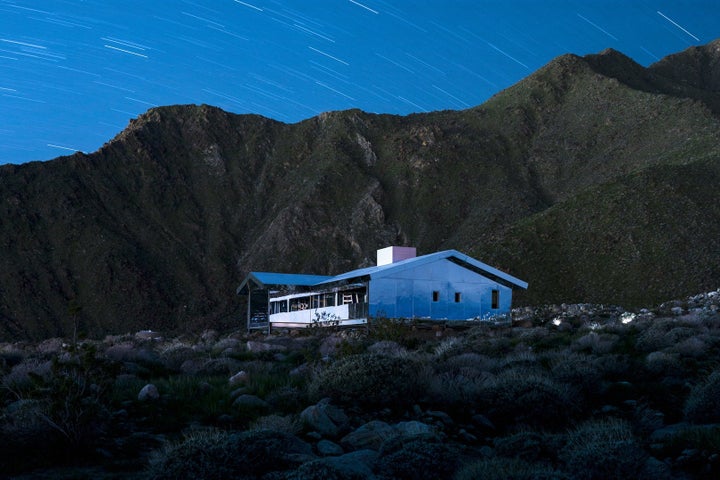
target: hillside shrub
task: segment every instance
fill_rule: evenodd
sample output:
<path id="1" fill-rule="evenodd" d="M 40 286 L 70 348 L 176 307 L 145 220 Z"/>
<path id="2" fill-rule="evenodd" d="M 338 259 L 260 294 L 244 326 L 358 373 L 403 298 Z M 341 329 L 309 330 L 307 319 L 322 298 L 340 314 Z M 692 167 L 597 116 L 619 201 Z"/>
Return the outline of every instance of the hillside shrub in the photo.
<path id="1" fill-rule="evenodd" d="M 579 411 L 576 401 L 577 392 L 569 385 L 557 382 L 546 374 L 535 371 L 527 371 L 523 369 L 511 369 L 502 372 L 493 378 L 483 383 L 479 398 L 482 404 L 488 409 L 487 413 L 497 425 L 521 424 L 549 428 L 560 427 L 572 420 Z"/>
<path id="2" fill-rule="evenodd" d="M 186 435 L 181 441 L 167 445 L 162 449 L 153 453 L 150 458 L 146 473 L 148 480 L 194 480 L 200 478 L 210 480 L 231 478 L 241 472 L 245 459 L 239 458 L 237 445 L 238 437 L 223 431 L 211 429 L 203 430 L 197 429 Z"/>
<path id="3" fill-rule="evenodd" d="M 47 407 L 44 401 L 31 399 L 23 399 L 13 402 L 0 412 L 0 439 L 2 439 L 2 448 L 0 448 L 0 471 L 4 474 L 11 474 L 34 468 L 46 466 L 58 460 L 59 455 L 56 454 L 63 443 L 60 433 L 53 429 L 43 417 Z M 38 456 L 38 450 L 44 453 Z"/>
<path id="4" fill-rule="evenodd" d="M 287 475 L 286 480 L 365 480 L 367 475 L 351 469 L 341 467 L 336 464 L 331 463 L 324 459 L 319 459 L 302 464 L 297 470 Z"/>
<path id="5" fill-rule="evenodd" d="M 540 463 L 531 463 L 520 459 L 497 457 L 477 461 L 468 464 L 460 469 L 452 479 L 457 480 L 566 480 L 570 480 L 570 477 L 563 473 L 555 470 L 551 467 Z"/>
<path id="6" fill-rule="evenodd" d="M 647 456 L 634 436 L 629 425 L 623 420 L 611 419 L 593 420 L 581 424 L 568 434 L 567 442 L 559 455 L 560 459 L 564 461 L 568 472 L 577 480 L 601 480 L 638 478 L 644 467 Z"/>
<path id="7" fill-rule="evenodd" d="M 198 429 L 192 431 L 178 442 L 169 444 L 152 454 L 146 472 L 148 480 L 217 480 L 233 478 L 256 478 L 271 472 L 280 472 L 295 468 L 301 463 L 295 458 L 303 458 L 312 455 L 311 446 L 291 435 L 274 431 L 263 430 L 238 433 L 230 433 L 215 429 Z"/>
<path id="8" fill-rule="evenodd" d="M 309 384 L 310 395 L 316 399 L 328 397 L 343 403 L 353 402 L 375 406 L 393 406 L 404 405 L 415 400 L 424 390 L 426 383 L 424 375 L 420 374 L 422 367 L 421 363 L 409 358 L 388 357 L 374 354 L 362 354 L 346 357 L 338 360 L 319 371 Z"/>
<path id="9" fill-rule="evenodd" d="M 586 399 L 592 398 L 601 391 L 602 370 L 598 365 L 598 361 L 595 356 L 571 352 L 565 350 L 554 355 L 548 357 L 550 365 L 550 374 L 556 381 L 574 386 L 581 391 Z"/>
<path id="10" fill-rule="evenodd" d="M 711 423 L 720 422 L 720 370 L 716 370 L 709 375 L 704 381 L 696 385 L 691 390 L 684 405 L 684 413 L 687 420 L 694 423 Z"/>

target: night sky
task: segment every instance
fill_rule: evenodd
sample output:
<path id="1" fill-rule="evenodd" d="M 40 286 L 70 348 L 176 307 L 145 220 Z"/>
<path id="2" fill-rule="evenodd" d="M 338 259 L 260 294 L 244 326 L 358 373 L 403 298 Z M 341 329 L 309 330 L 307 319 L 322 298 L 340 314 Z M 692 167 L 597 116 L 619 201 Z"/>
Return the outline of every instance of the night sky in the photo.
<path id="1" fill-rule="evenodd" d="M 359 108 L 367 112 L 401 114 L 473 107 L 564 53 L 583 55 L 613 47 L 646 66 L 667 55 L 720 38 L 720 0 L 574 0 L 121 0 L 0 0 L 0 163 L 19 163 L 31 160 L 47 160 L 79 150 L 91 153 L 124 129 L 130 120 L 153 106 L 208 103 L 236 113 L 255 113 L 285 122 L 297 122 L 325 111 Z"/>

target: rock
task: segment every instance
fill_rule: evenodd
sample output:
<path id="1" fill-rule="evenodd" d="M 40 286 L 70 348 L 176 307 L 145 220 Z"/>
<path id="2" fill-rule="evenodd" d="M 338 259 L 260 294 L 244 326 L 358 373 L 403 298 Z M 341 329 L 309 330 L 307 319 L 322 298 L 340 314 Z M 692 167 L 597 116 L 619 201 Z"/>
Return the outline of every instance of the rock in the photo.
<path id="1" fill-rule="evenodd" d="M 477 428 L 482 431 L 489 432 L 497 430 L 495 426 L 485 415 L 480 414 L 476 414 L 471 417 L 473 424 Z"/>
<path id="2" fill-rule="evenodd" d="M 395 429 L 384 421 L 374 420 L 363 425 L 345 436 L 341 440 L 341 445 L 350 450 L 362 450 L 367 449 L 378 451 L 384 441 L 397 435 Z"/>
<path id="3" fill-rule="evenodd" d="M 649 438 L 649 443 L 664 443 L 678 436 L 682 432 L 691 428 L 698 428 L 696 427 L 691 427 L 689 423 L 683 422 L 665 426 L 654 431 L 653 431 Z"/>
<path id="4" fill-rule="evenodd" d="M 405 422 L 401 422 L 395 425 L 394 428 L 397 434 L 403 436 L 407 437 L 422 436 L 435 433 L 433 428 L 429 425 L 418 421 L 409 421 Z"/>
<path id="5" fill-rule="evenodd" d="M 269 404 L 260 398 L 254 395 L 246 394 L 242 394 L 233 401 L 233 406 L 237 408 L 246 409 L 265 409 L 269 407 Z"/>
<path id="6" fill-rule="evenodd" d="M 246 387 L 241 387 L 234 390 L 230 393 L 230 398 L 234 399 L 243 394 L 247 393 L 250 390 Z"/>
<path id="7" fill-rule="evenodd" d="M 160 396 L 159 392 L 154 384 L 146 384 L 141 390 L 138 395 L 138 400 L 143 402 L 148 401 L 154 401 L 159 400 Z"/>
<path id="8" fill-rule="evenodd" d="M 656 480 L 669 480 L 673 478 L 671 468 L 663 462 L 653 457 L 648 457 L 642 471 L 642 477 L 644 478 Z"/>
<path id="9" fill-rule="evenodd" d="M 267 352 L 273 352 L 284 351 L 287 349 L 285 346 L 281 345 L 255 341 L 247 341 L 247 350 L 252 353 Z"/>
<path id="10" fill-rule="evenodd" d="M 135 334 L 135 338 L 139 340 L 143 340 L 162 341 L 163 337 L 160 333 L 150 330 L 143 330 L 139 331 Z"/>
<path id="11" fill-rule="evenodd" d="M 339 445 L 331 441 L 323 439 L 319 441 L 317 445 L 317 449 L 318 453 L 322 456 L 335 456 L 342 455 L 344 452 L 343 448 Z"/>
<path id="12" fill-rule="evenodd" d="M 215 330 L 210 329 L 202 332 L 200 336 L 200 338 L 203 342 L 208 343 L 212 343 L 216 341 L 219 336 L 218 332 Z"/>
<path id="13" fill-rule="evenodd" d="M 315 405 L 308 407 L 300 413 L 300 419 L 310 428 L 318 432 L 323 436 L 333 438 L 337 437 L 347 425 L 350 420 L 343 410 L 335 406 L 331 405 L 329 399 L 323 399 Z"/>
<path id="14" fill-rule="evenodd" d="M 246 383 L 249 377 L 248 373 L 244 371 L 240 371 L 235 374 L 229 378 L 229 382 L 230 386 L 235 386 L 239 384 L 243 384 Z"/>
<path id="15" fill-rule="evenodd" d="M 216 342 L 213 348 L 214 351 L 219 352 L 226 355 L 229 354 L 238 353 L 241 349 L 240 340 L 233 338 L 225 338 Z"/>
<path id="16" fill-rule="evenodd" d="M 443 425 L 448 426 L 453 426 L 454 422 L 451 417 L 447 413 L 440 411 L 431 411 L 429 410 L 425 412 L 425 416 L 431 418 L 435 420 L 439 420 Z"/>
<path id="17" fill-rule="evenodd" d="M 310 365 L 308 363 L 304 363 L 292 369 L 288 374 L 289 376 L 294 377 L 305 377 L 309 375 L 311 371 Z"/>
<path id="18" fill-rule="evenodd" d="M 361 450 L 338 456 L 332 456 L 306 463 L 296 470 L 296 474 L 293 478 L 332 478 L 336 479 L 345 478 L 373 480 L 377 478 L 373 473 L 372 468 L 377 459 L 378 454 L 371 450 Z"/>
<path id="19" fill-rule="evenodd" d="M 479 440 L 476 436 L 469 433 L 464 429 L 460 429 L 457 435 L 459 439 L 466 443 L 475 443 Z"/>

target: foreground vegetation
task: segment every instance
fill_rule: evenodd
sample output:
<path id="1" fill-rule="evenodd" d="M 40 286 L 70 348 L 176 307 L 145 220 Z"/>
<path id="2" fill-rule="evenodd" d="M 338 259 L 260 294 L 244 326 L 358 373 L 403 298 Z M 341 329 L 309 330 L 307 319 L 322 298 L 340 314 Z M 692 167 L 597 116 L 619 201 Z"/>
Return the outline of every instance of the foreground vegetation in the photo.
<path id="1" fill-rule="evenodd" d="M 0 439 L 0 478 L 68 478 L 417 479 L 502 479 L 717 478 L 720 471 L 720 318 L 720 290 L 636 312 L 596 305 L 546 306 L 515 311 L 513 328 L 478 325 L 468 328 L 410 325 L 380 319 L 368 330 L 277 332 L 270 335 L 214 332 L 165 338 L 152 331 L 74 343 L 55 338 L 39 343 L 0 344 Z"/>

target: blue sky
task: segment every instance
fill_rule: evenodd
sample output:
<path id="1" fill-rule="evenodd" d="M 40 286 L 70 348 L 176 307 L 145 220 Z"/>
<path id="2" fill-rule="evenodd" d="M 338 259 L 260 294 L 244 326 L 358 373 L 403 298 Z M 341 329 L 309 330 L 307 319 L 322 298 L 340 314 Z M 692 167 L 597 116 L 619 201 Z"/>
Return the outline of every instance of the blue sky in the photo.
<path id="1" fill-rule="evenodd" d="M 92 153 L 126 127 L 129 121 L 153 106 L 208 103 L 235 113 L 254 113 L 292 124 L 325 111 L 359 108 L 368 112 L 397 114 L 473 107 L 528 75 L 558 55 L 596 53 L 608 47 L 621 51 L 646 66 L 667 55 L 720 38 L 720 2 L 716 0 L 614 0 L 356 0 L 0 0 L 0 164 L 52 159 L 78 150 Z"/>

